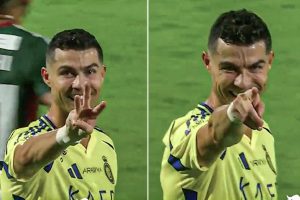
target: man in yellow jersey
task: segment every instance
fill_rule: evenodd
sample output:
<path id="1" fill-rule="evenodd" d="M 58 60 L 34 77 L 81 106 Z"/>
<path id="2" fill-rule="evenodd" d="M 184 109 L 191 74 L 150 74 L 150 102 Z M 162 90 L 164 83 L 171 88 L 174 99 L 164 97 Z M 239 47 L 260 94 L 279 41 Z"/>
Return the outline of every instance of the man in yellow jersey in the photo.
<path id="1" fill-rule="evenodd" d="M 52 103 L 48 113 L 32 123 L 27 127 L 13 131 L 8 141 L 4 162 L 1 163 L 3 170 L 1 177 L 3 199 L 49 200 L 66 199 L 101 199 L 109 200 L 114 199 L 115 187 L 117 179 L 117 164 L 115 148 L 111 139 L 100 129 L 96 127 L 96 118 L 105 107 L 105 102 L 98 103 L 98 100 L 104 79 L 105 71 L 102 49 L 94 36 L 82 29 L 72 29 L 63 31 L 55 35 L 48 47 L 46 58 L 46 68 L 42 68 L 42 75 L 45 82 L 51 89 Z"/>
<path id="2" fill-rule="evenodd" d="M 208 98 L 184 116 L 173 121 L 163 140 L 165 147 L 162 163 L 161 176 L 161 182 L 165 200 L 224 200 L 277 199 L 276 182 L 277 171 L 275 159 L 274 140 L 267 123 L 263 120 L 264 106 L 261 96 L 265 89 L 274 54 L 272 50 L 271 36 L 267 26 L 261 18 L 252 12 L 244 10 L 232 11 L 221 14 L 213 25 L 211 29 L 208 41 L 208 51 L 203 53 L 202 58 L 205 66 L 211 76 L 212 81 L 211 92 Z"/>

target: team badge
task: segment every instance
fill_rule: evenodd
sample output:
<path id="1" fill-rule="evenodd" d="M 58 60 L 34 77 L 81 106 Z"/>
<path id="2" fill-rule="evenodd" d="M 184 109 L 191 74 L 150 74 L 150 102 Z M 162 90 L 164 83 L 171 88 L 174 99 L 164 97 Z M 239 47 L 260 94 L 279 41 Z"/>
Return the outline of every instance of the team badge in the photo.
<path id="1" fill-rule="evenodd" d="M 108 162 L 106 157 L 104 155 L 102 158 L 104 162 L 104 171 L 106 176 L 111 183 L 114 184 L 114 179 L 112 171 L 110 166 Z"/>
<path id="2" fill-rule="evenodd" d="M 266 154 L 266 159 L 268 164 L 270 168 L 274 173 L 275 174 L 277 174 L 274 166 L 271 160 L 271 158 L 265 146 L 266 145 L 262 145 L 262 147 Z"/>

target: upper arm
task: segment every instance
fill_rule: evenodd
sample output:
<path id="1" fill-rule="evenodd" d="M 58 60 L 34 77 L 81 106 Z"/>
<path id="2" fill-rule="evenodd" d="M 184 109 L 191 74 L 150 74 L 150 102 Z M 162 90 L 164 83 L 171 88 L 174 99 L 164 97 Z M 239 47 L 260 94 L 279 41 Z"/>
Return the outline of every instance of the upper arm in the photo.
<path id="1" fill-rule="evenodd" d="M 8 166 L 7 170 L 9 170 L 5 173 L 7 173 L 12 176 L 12 177 L 17 178 L 17 174 L 16 174 L 14 166 L 15 158 L 15 152 L 19 152 L 18 151 L 19 146 L 23 144 L 26 140 L 26 136 L 27 137 L 25 134 L 27 129 L 25 128 L 21 129 L 18 129 L 13 132 L 9 138 L 7 143 L 7 147 L 4 159 L 5 164 Z"/>
<path id="2" fill-rule="evenodd" d="M 170 148 L 170 154 L 168 158 L 168 162 L 177 170 L 193 169 L 206 170 L 206 168 L 202 167 L 199 163 L 198 159 L 197 138 L 197 133 L 200 128 L 206 125 L 208 120 L 209 116 L 201 116 L 201 114 L 192 114 L 192 113 L 184 117 L 176 120 L 170 127 L 168 131 L 164 140 L 165 144 L 168 145 L 166 148 Z"/>

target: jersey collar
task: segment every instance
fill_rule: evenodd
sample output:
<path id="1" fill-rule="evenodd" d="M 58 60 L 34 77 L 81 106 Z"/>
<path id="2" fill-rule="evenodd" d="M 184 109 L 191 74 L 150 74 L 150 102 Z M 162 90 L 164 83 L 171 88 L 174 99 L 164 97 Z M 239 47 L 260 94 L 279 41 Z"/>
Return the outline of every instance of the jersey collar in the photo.
<path id="1" fill-rule="evenodd" d="M 213 109 L 208 105 L 204 102 L 202 102 L 198 104 L 197 107 L 199 110 L 204 110 L 208 113 L 211 114 L 213 111 Z"/>
<path id="2" fill-rule="evenodd" d="M 0 28 L 8 27 L 13 25 L 14 24 L 12 20 L 7 20 L 9 21 L 5 21 L 1 23 L 0 24 Z"/>
<path id="3" fill-rule="evenodd" d="M 44 115 L 40 118 L 45 122 L 46 122 L 48 126 L 52 128 L 53 130 L 58 128 L 54 125 L 54 123 L 46 116 L 48 115 Z"/>

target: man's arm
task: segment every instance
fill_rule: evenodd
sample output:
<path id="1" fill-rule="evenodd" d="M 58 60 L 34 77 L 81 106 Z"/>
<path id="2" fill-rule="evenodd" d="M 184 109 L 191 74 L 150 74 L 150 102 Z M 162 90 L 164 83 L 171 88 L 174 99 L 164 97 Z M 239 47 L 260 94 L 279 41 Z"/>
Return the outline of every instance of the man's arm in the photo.
<path id="1" fill-rule="evenodd" d="M 92 109 L 90 106 L 90 89 L 86 84 L 83 96 L 83 98 L 76 96 L 74 102 L 75 106 L 75 110 L 71 111 L 66 121 L 66 125 L 59 129 L 40 135 L 31 137 L 23 144 L 17 146 L 14 152 L 13 167 L 14 171 L 18 178 L 29 178 L 33 176 L 36 172 L 49 163 L 57 158 L 61 153 L 65 149 L 69 146 L 74 144 L 92 133 L 95 125 L 97 117 L 105 107 L 107 103 L 102 102 Z"/>
<path id="2" fill-rule="evenodd" d="M 234 101 L 229 105 L 224 105 L 218 108 L 214 111 L 207 124 L 199 129 L 197 133 L 196 142 L 197 142 L 198 158 L 199 165 L 208 167 L 214 162 L 219 155 L 225 148 L 233 145 L 238 143 L 242 139 L 243 135 L 247 133 L 251 134 L 251 129 L 257 130 L 261 130 L 263 124 L 262 115 L 264 111 L 264 107 L 259 95 L 257 88 L 253 88 L 248 90 L 244 93 L 238 95 Z"/>
<path id="3" fill-rule="evenodd" d="M 19 145 L 15 148 L 13 165 L 14 171 L 18 178 L 28 178 L 32 176 L 40 169 L 58 157 L 61 153 L 66 147 L 58 144 L 56 140 L 56 136 L 57 130 L 55 130 L 45 134 L 29 138 L 23 145 Z"/>

